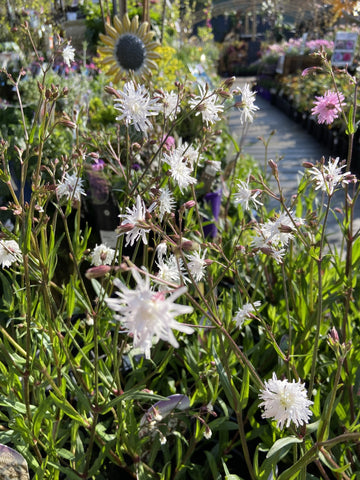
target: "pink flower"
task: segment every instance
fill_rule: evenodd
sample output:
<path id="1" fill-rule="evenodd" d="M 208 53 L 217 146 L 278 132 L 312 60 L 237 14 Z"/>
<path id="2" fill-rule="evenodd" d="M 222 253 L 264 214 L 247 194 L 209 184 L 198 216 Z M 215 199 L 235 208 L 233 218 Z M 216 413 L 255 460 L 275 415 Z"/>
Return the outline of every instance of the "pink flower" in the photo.
<path id="1" fill-rule="evenodd" d="M 328 90 L 324 96 L 315 96 L 316 100 L 314 103 L 315 106 L 312 108 L 311 113 L 318 116 L 318 123 L 320 124 L 324 123 L 331 124 L 338 116 L 342 106 L 343 106 L 344 96 L 342 93 L 337 94 L 336 92 Z"/>

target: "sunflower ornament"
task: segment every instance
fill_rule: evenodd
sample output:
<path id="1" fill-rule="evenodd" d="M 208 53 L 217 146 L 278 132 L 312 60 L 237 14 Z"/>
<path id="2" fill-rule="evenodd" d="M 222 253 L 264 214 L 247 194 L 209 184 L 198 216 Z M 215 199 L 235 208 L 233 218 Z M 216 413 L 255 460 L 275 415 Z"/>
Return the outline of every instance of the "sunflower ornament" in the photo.
<path id="1" fill-rule="evenodd" d="M 134 16 L 131 21 L 126 13 L 121 20 L 115 16 L 113 26 L 105 24 L 106 35 L 100 33 L 100 39 L 105 45 L 98 48 L 98 52 L 100 56 L 99 65 L 104 68 L 105 73 L 113 78 L 114 82 L 118 83 L 122 79 L 131 75 L 139 78 L 151 75 L 151 71 L 157 69 L 157 64 L 155 60 L 161 56 L 154 50 L 161 45 L 158 42 L 153 40 L 153 32 L 149 30 L 149 26 L 148 22 L 144 22 L 139 25 L 139 21 L 138 16 Z"/>

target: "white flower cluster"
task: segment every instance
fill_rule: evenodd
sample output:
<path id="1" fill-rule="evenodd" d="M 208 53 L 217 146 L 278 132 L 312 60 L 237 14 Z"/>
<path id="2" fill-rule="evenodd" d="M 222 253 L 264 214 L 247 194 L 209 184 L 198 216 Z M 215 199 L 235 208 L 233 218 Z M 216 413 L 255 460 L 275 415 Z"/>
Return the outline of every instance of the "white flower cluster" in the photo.
<path id="1" fill-rule="evenodd" d="M 294 233 L 297 227 L 304 224 L 303 219 L 296 217 L 292 211 L 287 212 L 282 212 L 273 220 L 269 220 L 264 224 L 257 224 L 255 228 L 256 234 L 252 242 L 253 247 L 259 249 L 273 257 L 277 263 L 282 263 L 284 254 L 289 243 L 294 237 Z"/>
<path id="2" fill-rule="evenodd" d="M 235 318 L 234 316 L 233 320 L 238 328 L 241 328 L 244 323 L 246 318 L 251 318 L 250 314 L 251 314 L 256 311 L 256 309 L 260 307 L 261 306 L 261 302 L 260 301 L 256 301 L 252 303 L 247 303 L 242 306 L 236 313 Z"/>

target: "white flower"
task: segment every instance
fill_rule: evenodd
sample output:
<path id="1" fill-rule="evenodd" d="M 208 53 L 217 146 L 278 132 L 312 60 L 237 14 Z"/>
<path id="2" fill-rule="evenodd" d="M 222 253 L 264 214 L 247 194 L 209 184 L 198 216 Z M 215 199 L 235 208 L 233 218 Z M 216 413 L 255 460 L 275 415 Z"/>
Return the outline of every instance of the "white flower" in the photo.
<path id="1" fill-rule="evenodd" d="M 115 250 L 111 248 L 106 246 L 105 244 L 100 244 L 102 245 L 96 245 L 92 253 L 91 254 L 91 261 L 94 266 L 107 265 L 111 265 L 113 262 L 115 255 Z"/>
<path id="2" fill-rule="evenodd" d="M 201 251 L 195 251 L 193 254 L 187 255 L 189 262 L 187 263 L 187 267 L 188 267 L 192 277 L 193 277 L 196 282 L 200 282 L 204 277 L 205 276 L 206 262 L 205 258 L 204 258 L 206 254 L 206 250 L 204 250 L 202 257 L 201 255 Z"/>
<path id="3" fill-rule="evenodd" d="M 178 147 L 182 149 L 183 152 L 182 155 L 189 165 L 193 168 L 194 168 L 196 164 L 197 166 L 201 166 L 202 161 L 202 157 L 198 147 L 196 148 L 192 145 L 190 145 L 186 142 L 185 142 Z"/>
<path id="4" fill-rule="evenodd" d="M 275 260 L 277 264 L 282 264 L 283 262 L 283 258 L 286 252 L 287 251 L 283 248 L 279 249 L 279 250 L 272 248 L 271 248 L 268 253 Z"/>
<path id="5" fill-rule="evenodd" d="M 308 407 L 314 403 L 307 398 L 307 392 L 304 385 L 300 381 L 291 383 L 286 380 L 278 380 L 274 372 L 271 380 L 265 382 L 265 387 L 258 396 L 264 401 L 258 405 L 264 407 L 263 418 L 273 418 L 277 423 L 277 425 L 281 430 L 285 424 L 288 428 L 292 420 L 297 427 L 307 423 L 312 413 Z"/>
<path id="6" fill-rule="evenodd" d="M 217 95 L 213 92 L 209 92 L 200 85 L 199 84 L 200 95 L 190 100 L 190 106 L 197 109 L 196 116 L 201 113 L 203 122 L 207 123 L 206 125 L 215 123 L 221 119 L 219 113 L 223 112 L 223 105 L 219 104 L 216 104 L 217 100 Z"/>
<path id="7" fill-rule="evenodd" d="M 66 172 L 63 179 L 56 188 L 56 192 L 59 198 L 66 197 L 66 199 L 72 199 L 80 201 L 82 195 L 87 195 L 83 189 L 82 184 L 82 180 L 78 176 L 76 172 L 70 175 Z"/>
<path id="8" fill-rule="evenodd" d="M 156 248 L 157 257 L 159 260 L 163 258 L 162 257 L 166 255 L 167 251 L 167 245 L 165 241 L 162 241 Z"/>
<path id="9" fill-rule="evenodd" d="M 260 108 L 254 105 L 255 99 L 255 92 L 251 91 L 249 84 L 245 84 L 244 87 L 240 88 L 241 95 L 242 95 L 241 101 L 236 105 L 242 109 L 241 114 L 240 120 L 241 124 L 248 123 L 253 123 L 254 113 Z"/>
<path id="10" fill-rule="evenodd" d="M 181 192 L 190 185 L 197 183 L 197 179 L 191 176 L 193 169 L 191 165 L 190 167 L 183 156 L 184 151 L 183 147 L 179 147 L 174 150 L 169 153 L 170 154 L 165 153 L 162 161 L 166 163 L 170 166 L 171 176 L 179 186 Z"/>
<path id="11" fill-rule="evenodd" d="M 255 209 L 259 206 L 264 205 L 256 198 L 261 194 L 261 190 L 253 190 L 249 189 L 249 180 L 246 182 L 240 180 L 237 185 L 238 191 L 234 195 L 234 200 L 235 204 L 240 204 L 244 210 L 249 210 L 249 205 L 251 201 Z"/>
<path id="12" fill-rule="evenodd" d="M 158 115 L 160 106 L 155 99 L 151 99 L 149 93 L 143 85 L 137 86 L 131 81 L 124 84 L 123 91 L 119 91 L 121 98 L 117 98 L 114 100 L 116 109 L 122 114 L 115 118 L 118 121 L 125 120 L 126 125 L 134 125 L 135 129 L 146 134 L 148 129 L 152 127 L 149 117 Z"/>
<path id="13" fill-rule="evenodd" d="M 15 262 L 21 260 L 22 254 L 20 248 L 18 244 L 15 240 L 0 240 L 0 262 L 3 268 L 11 266 Z"/>
<path id="14" fill-rule="evenodd" d="M 159 260 L 156 264 L 159 270 L 156 277 L 164 282 L 180 284 L 182 279 L 185 283 L 188 279 L 185 274 L 182 258 L 178 258 L 173 255 L 170 255 L 169 258 L 164 260 L 164 258 L 159 256 L 158 259 Z M 167 289 L 167 286 L 161 283 L 159 289 L 163 290 Z"/>
<path id="15" fill-rule="evenodd" d="M 304 223 L 303 219 L 294 216 L 292 211 L 289 211 L 289 215 L 287 212 L 282 212 L 273 220 L 269 220 L 264 224 L 258 224 L 256 228 L 258 232 L 258 236 L 254 238 L 252 243 L 254 247 L 259 248 L 267 247 L 270 245 L 278 247 L 287 246 L 290 240 L 294 238 L 295 226 L 293 222 L 298 226 Z"/>
<path id="16" fill-rule="evenodd" d="M 179 97 L 178 96 L 174 91 L 169 91 L 171 92 L 166 92 L 165 91 L 163 100 L 164 108 L 164 113 L 165 117 L 172 121 L 176 118 L 177 114 L 180 113 Z"/>
<path id="17" fill-rule="evenodd" d="M 130 289 L 118 279 L 115 279 L 114 284 L 119 290 L 116 293 L 118 298 L 110 298 L 106 300 L 108 306 L 117 313 L 114 318 L 119 320 L 127 330 L 128 333 L 133 335 L 133 344 L 134 348 L 138 348 L 144 353 L 146 358 L 150 358 L 150 351 L 153 341 L 157 342 L 160 339 L 169 343 L 176 349 L 179 345 L 171 329 L 176 329 L 187 334 L 193 333 L 193 328 L 175 321 L 175 317 L 193 312 L 192 306 L 181 305 L 174 303 L 176 299 L 186 292 L 186 287 L 179 288 L 166 298 L 164 292 L 155 292 L 150 286 L 150 279 L 146 273 L 143 279 L 138 272 L 133 269 L 132 274 L 137 284 L 134 290 Z"/>
<path id="18" fill-rule="evenodd" d="M 250 314 L 254 312 L 255 312 L 256 308 L 260 307 L 261 306 L 261 302 L 260 301 L 256 301 L 252 303 L 247 303 L 242 306 L 236 313 L 235 317 L 233 319 L 234 323 L 235 321 L 238 328 L 241 328 L 246 318 L 251 318 Z"/>
<path id="19" fill-rule="evenodd" d="M 126 242 L 125 246 L 129 245 L 133 246 L 134 242 L 141 238 L 144 244 L 147 245 L 147 239 L 146 235 L 151 229 L 144 227 L 143 222 L 147 221 L 145 218 L 147 209 L 146 208 L 144 202 L 139 195 L 137 195 L 136 204 L 133 208 L 127 207 L 126 210 L 127 213 L 118 215 L 120 218 L 124 218 L 120 226 L 128 225 L 133 227 L 126 233 Z M 124 233 L 126 232 L 121 232 L 120 235 Z M 147 211 L 151 211 L 151 207 L 150 209 Z"/>
<path id="20" fill-rule="evenodd" d="M 75 57 L 75 49 L 68 43 L 66 47 L 64 48 L 63 53 L 63 59 L 65 64 L 69 67 L 71 66 L 71 62 L 73 62 Z"/>
<path id="21" fill-rule="evenodd" d="M 354 183 L 357 181 L 354 175 L 349 172 L 342 173 L 342 169 L 345 168 L 345 165 L 338 166 L 339 161 L 339 157 L 335 158 L 330 158 L 327 165 L 322 165 L 320 169 L 313 167 L 309 170 L 311 176 L 311 180 L 316 184 L 315 190 L 320 189 L 330 195 L 334 193 L 336 186 L 340 184 L 344 187 L 345 184 Z"/>
<path id="22" fill-rule="evenodd" d="M 165 188 L 161 188 L 160 190 L 159 203 L 159 215 L 160 221 L 162 221 L 164 216 L 166 213 L 170 214 L 174 208 L 176 204 L 174 197 L 172 193 L 168 187 L 166 186 Z"/>

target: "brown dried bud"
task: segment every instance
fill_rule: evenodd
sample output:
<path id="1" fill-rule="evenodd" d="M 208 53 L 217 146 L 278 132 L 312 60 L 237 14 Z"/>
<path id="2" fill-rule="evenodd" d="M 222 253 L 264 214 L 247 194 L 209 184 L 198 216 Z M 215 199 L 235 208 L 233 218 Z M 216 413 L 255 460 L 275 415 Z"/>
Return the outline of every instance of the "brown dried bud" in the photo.
<path id="1" fill-rule="evenodd" d="M 302 164 L 304 168 L 313 168 L 314 166 L 315 165 L 311 162 L 305 161 L 306 162 L 302 162 L 304 163 Z"/>
<path id="2" fill-rule="evenodd" d="M 105 86 L 104 91 L 105 89 L 105 92 L 115 96 L 117 98 L 121 98 L 121 96 L 118 91 L 114 88 L 110 86 Z"/>
<path id="3" fill-rule="evenodd" d="M 228 88 L 232 86 L 234 83 L 236 79 L 236 78 L 237 77 L 233 76 L 228 78 L 224 81 L 224 86 L 228 87 Z"/>

